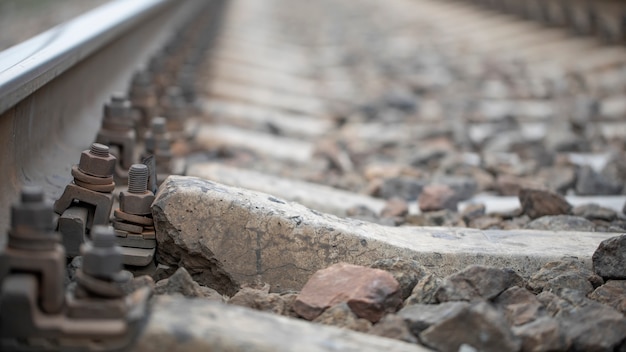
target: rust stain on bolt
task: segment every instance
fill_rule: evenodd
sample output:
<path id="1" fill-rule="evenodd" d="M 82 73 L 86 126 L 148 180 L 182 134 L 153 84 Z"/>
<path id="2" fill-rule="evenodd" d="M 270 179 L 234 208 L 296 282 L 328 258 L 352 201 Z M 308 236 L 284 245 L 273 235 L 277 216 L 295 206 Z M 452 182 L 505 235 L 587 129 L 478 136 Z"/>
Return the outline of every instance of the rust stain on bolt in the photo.
<path id="1" fill-rule="evenodd" d="M 93 143 L 90 149 L 82 152 L 80 157 L 79 168 L 80 170 L 89 175 L 100 177 L 109 177 L 113 174 L 117 158 L 109 153 L 109 147 L 105 145 L 97 143 Z"/>

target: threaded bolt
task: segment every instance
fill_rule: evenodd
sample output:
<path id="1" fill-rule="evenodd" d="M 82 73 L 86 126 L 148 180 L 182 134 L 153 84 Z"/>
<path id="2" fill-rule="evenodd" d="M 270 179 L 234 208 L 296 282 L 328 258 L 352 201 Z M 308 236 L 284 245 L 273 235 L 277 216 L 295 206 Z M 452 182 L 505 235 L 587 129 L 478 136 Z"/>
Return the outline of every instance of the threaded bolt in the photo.
<path id="1" fill-rule="evenodd" d="M 125 94 L 121 92 L 114 92 L 111 97 L 111 102 L 118 103 L 123 103 L 127 100 Z"/>
<path id="2" fill-rule="evenodd" d="M 92 155 L 104 157 L 108 157 L 109 155 L 109 147 L 105 145 L 98 143 L 93 143 L 90 148 L 90 152 Z"/>
<path id="3" fill-rule="evenodd" d="M 154 117 L 152 120 L 151 128 L 154 136 L 154 134 L 162 134 L 166 132 L 166 119 L 163 117 Z"/>
<path id="4" fill-rule="evenodd" d="M 83 259 L 82 271 L 86 274 L 93 277 L 110 280 L 122 270 L 123 264 L 123 257 L 121 250 L 116 241 L 116 236 L 113 229 L 108 226 L 96 225 L 91 228 L 91 241 L 84 244 L 81 248 L 81 252 Z"/>
<path id="5" fill-rule="evenodd" d="M 38 186 L 23 186 L 21 193 L 21 199 L 22 203 L 35 203 L 44 201 L 44 192 L 42 188 Z"/>
<path id="6" fill-rule="evenodd" d="M 175 99 L 182 95 L 182 90 L 180 87 L 176 86 L 169 86 L 166 91 L 166 95 L 171 99 Z"/>
<path id="7" fill-rule="evenodd" d="M 32 231 L 46 237 L 51 236 L 50 232 L 53 228 L 53 213 L 52 203 L 46 201 L 44 192 L 42 187 L 37 186 L 24 186 L 21 191 L 20 197 L 20 201 L 11 206 L 11 222 L 13 234 L 11 237 L 20 237 L 24 230 Z"/>
<path id="8" fill-rule="evenodd" d="M 99 225 L 95 225 L 91 231 L 92 243 L 95 248 L 108 248 L 112 247 L 116 245 L 116 236 L 113 229 L 108 226 Z"/>
<path id="9" fill-rule="evenodd" d="M 133 77 L 132 84 L 135 86 L 147 86 L 152 84 L 152 78 L 149 72 L 145 70 L 140 70 L 136 72 L 135 73 Z"/>
<path id="10" fill-rule="evenodd" d="M 128 192 L 133 193 L 139 194 L 143 193 L 147 190 L 147 186 L 149 174 L 149 171 L 147 166 L 143 164 L 134 164 L 129 168 Z"/>

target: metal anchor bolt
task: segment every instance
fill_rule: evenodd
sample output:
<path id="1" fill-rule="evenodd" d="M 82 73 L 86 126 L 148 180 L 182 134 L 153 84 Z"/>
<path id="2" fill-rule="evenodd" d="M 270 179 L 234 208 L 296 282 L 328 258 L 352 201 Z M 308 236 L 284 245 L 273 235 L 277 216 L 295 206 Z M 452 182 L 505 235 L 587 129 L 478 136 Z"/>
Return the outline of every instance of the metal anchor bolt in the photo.
<path id="1" fill-rule="evenodd" d="M 110 102 L 104 104 L 104 118 L 131 118 L 131 103 L 123 93 L 119 92 L 115 92 L 111 97 Z"/>
<path id="2" fill-rule="evenodd" d="M 120 210 L 126 213 L 136 215 L 147 215 L 151 214 L 151 205 L 154 200 L 154 194 L 146 189 L 149 175 L 149 171 L 147 166 L 143 164 L 133 164 L 129 171 L 129 182 L 127 191 L 120 192 Z"/>
<path id="3" fill-rule="evenodd" d="M 112 280 L 122 269 L 122 254 L 120 248 L 116 243 L 116 236 L 113 229 L 107 226 L 96 225 L 92 229 L 91 235 L 92 239 L 91 243 L 85 243 L 82 248 L 83 260 L 83 264 L 82 269 L 85 274 L 94 277 L 108 280 Z"/>
<path id="4" fill-rule="evenodd" d="M 11 221 L 13 229 L 18 232 L 29 229 L 39 232 L 48 232 L 53 230 L 53 217 L 52 204 L 45 201 L 44 192 L 42 188 L 37 186 L 24 186 L 21 192 L 21 202 L 14 205 L 11 210 Z"/>
<path id="5" fill-rule="evenodd" d="M 140 194 L 144 193 L 147 189 L 147 184 L 149 175 L 149 171 L 147 166 L 143 164 L 133 164 L 129 170 L 128 192 L 136 194 Z"/>
<path id="6" fill-rule="evenodd" d="M 82 151 L 79 163 L 79 169 L 85 173 L 93 176 L 102 177 L 109 177 L 113 175 L 116 161 L 116 158 L 109 153 L 109 147 L 99 143 L 93 143 L 89 150 Z"/>

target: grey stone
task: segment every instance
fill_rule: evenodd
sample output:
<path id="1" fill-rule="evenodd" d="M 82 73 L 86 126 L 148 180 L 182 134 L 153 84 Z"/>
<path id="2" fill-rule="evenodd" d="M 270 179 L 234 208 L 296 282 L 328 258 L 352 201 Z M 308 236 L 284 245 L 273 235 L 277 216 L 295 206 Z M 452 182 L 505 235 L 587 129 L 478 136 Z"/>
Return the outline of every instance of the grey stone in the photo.
<path id="1" fill-rule="evenodd" d="M 465 227 L 465 224 L 458 213 L 454 211 L 447 209 L 437 211 L 433 211 L 420 214 L 414 214 L 408 215 L 405 219 L 406 223 L 410 225 L 419 226 L 434 226 L 457 227 Z"/>
<path id="2" fill-rule="evenodd" d="M 551 167 L 555 162 L 555 152 L 547 150 L 540 144 L 535 141 L 530 140 L 526 140 L 512 145 L 511 151 L 520 156 L 521 160 L 531 160 L 536 163 L 537 167 L 541 168 L 537 176 L 545 179 L 546 174 L 541 175 L 541 171 L 547 170 L 548 176 L 555 177 L 554 183 L 545 183 L 550 186 L 561 183 L 568 176 L 559 171 L 570 169 L 571 173 L 571 177 L 576 177 L 573 168 L 559 167 L 555 168 Z M 521 125 L 522 130 L 522 134 L 525 134 L 524 128 L 531 133 L 543 130 L 543 126 L 538 128 L 536 124 L 531 123 Z M 575 179 L 571 179 L 572 186 Z M 554 170 L 560 172 L 558 173 L 551 172 Z"/>
<path id="3" fill-rule="evenodd" d="M 500 223 L 500 227 L 504 230 L 510 230 L 521 229 L 525 227 L 531 220 L 527 215 L 523 215 L 519 217 L 515 217 L 508 220 L 505 220 Z"/>
<path id="4" fill-rule="evenodd" d="M 436 293 L 436 297 L 439 302 L 456 301 L 464 301 L 487 300 L 492 299 L 508 288 L 514 286 L 524 286 L 523 279 L 511 269 L 501 269 L 477 265 L 473 265 L 457 273 L 444 278 Z"/>
<path id="5" fill-rule="evenodd" d="M 626 235 L 621 235 L 602 241 L 592 256 L 593 266 L 594 272 L 605 279 L 626 279 Z"/>
<path id="6" fill-rule="evenodd" d="M 542 317 L 521 326 L 516 326 L 512 328 L 513 333 L 521 339 L 522 343 L 522 351 L 537 352 L 560 351 L 568 350 L 571 343 L 557 320 L 550 317 Z"/>
<path id="7" fill-rule="evenodd" d="M 494 301 L 497 307 L 502 310 L 507 320 L 511 326 L 515 326 L 522 325 L 535 320 L 542 315 L 542 310 L 543 306 L 534 294 L 527 289 L 516 286 L 514 286 L 501 293 Z"/>
<path id="8" fill-rule="evenodd" d="M 285 306 L 286 310 L 284 311 L 284 315 L 290 317 L 295 318 L 299 318 L 299 316 L 295 311 L 293 308 L 298 295 L 296 292 L 291 291 L 287 291 L 280 294 L 282 298 L 282 299 L 285 303 Z"/>
<path id="9" fill-rule="evenodd" d="M 560 311 L 564 309 L 572 309 L 575 307 L 570 303 L 554 293 L 547 291 L 543 291 L 536 296 L 543 306 L 548 316 L 553 317 Z"/>
<path id="10" fill-rule="evenodd" d="M 505 196 L 518 196 L 520 190 L 524 188 L 541 189 L 545 188 L 545 186 L 541 181 L 535 178 L 515 176 L 516 175 L 503 174 L 499 174 L 496 179 L 494 188 L 500 195 Z"/>
<path id="11" fill-rule="evenodd" d="M 582 263 L 578 260 L 574 259 L 565 259 L 565 260 L 550 262 L 546 264 L 528 280 L 528 287 L 535 292 L 538 293 L 544 290 L 552 290 L 566 288 L 575 289 L 586 288 L 585 291 L 589 288 L 592 290 L 603 283 L 602 278 L 589 269 Z M 587 281 L 588 285 L 581 281 L 581 280 Z M 565 276 L 562 278 L 558 277 Z"/>
<path id="12" fill-rule="evenodd" d="M 595 225 L 585 218 L 571 215 L 554 215 L 550 216 L 544 216 L 533 220 L 524 226 L 525 229 L 555 231 L 572 231 L 589 232 L 595 230 Z"/>
<path id="13" fill-rule="evenodd" d="M 521 346 L 521 341 L 511 331 L 503 316 L 487 302 L 480 302 L 460 310 L 454 314 L 446 315 L 439 321 L 420 333 L 419 338 L 426 346 L 443 351 L 457 351 L 461 345 L 466 344 L 480 351 L 518 351 Z"/>
<path id="14" fill-rule="evenodd" d="M 284 315 L 288 315 L 288 307 L 283 297 L 277 293 L 268 293 L 269 287 L 266 289 L 260 289 L 249 287 L 244 287 L 232 297 L 228 301 L 229 304 L 241 306 L 261 311 L 271 312 L 275 314 Z"/>
<path id="15" fill-rule="evenodd" d="M 597 220 L 612 221 L 616 218 L 617 214 L 614 210 L 608 208 L 602 207 L 595 203 L 591 203 L 574 207 L 572 210 L 572 215 L 583 217 L 589 220 Z"/>
<path id="16" fill-rule="evenodd" d="M 455 193 L 456 198 L 460 201 L 469 199 L 476 193 L 478 189 L 478 185 L 477 181 L 470 177 L 454 176 L 441 176 L 433 178 L 433 183 L 445 185 L 451 188 Z"/>
<path id="17" fill-rule="evenodd" d="M 517 154 L 513 153 L 482 153 L 482 157 L 483 167 L 488 171 L 499 176 L 510 175 L 520 175 L 525 173 L 523 162 Z"/>
<path id="18" fill-rule="evenodd" d="M 589 150 L 589 143 L 580 136 L 570 130 L 568 126 L 564 125 L 562 126 L 553 126 L 550 131 L 549 138 L 547 135 L 544 141 L 547 150 L 551 151 L 566 152 L 583 152 Z"/>
<path id="19" fill-rule="evenodd" d="M 567 202 L 563 196 L 548 191 L 529 189 L 521 189 L 518 196 L 524 213 L 533 219 L 548 215 L 563 215 L 568 214 L 571 209 L 571 205 Z"/>
<path id="20" fill-rule="evenodd" d="M 160 263 L 158 264 L 157 264 L 156 268 L 152 276 L 155 282 L 165 279 L 169 277 L 174 274 L 177 268 L 174 266 L 165 265 Z"/>
<path id="21" fill-rule="evenodd" d="M 476 192 L 486 191 L 494 188 L 495 180 L 494 176 L 489 172 L 479 167 L 466 165 L 462 165 L 454 168 L 449 172 L 452 174 L 462 176 L 466 176 L 470 178 L 477 183 L 477 187 Z"/>
<path id="22" fill-rule="evenodd" d="M 421 278 L 418 282 L 413 289 L 409 297 L 405 301 L 405 306 L 413 304 L 433 304 L 437 303 L 436 294 L 438 289 L 442 281 L 443 280 L 432 274 L 428 274 Z"/>
<path id="23" fill-rule="evenodd" d="M 485 213 L 486 207 L 484 203 L 473 203 L 475 204 L 470 204 L 468 205 L 462 210 L 461 215 L 463 219 L 466 223 L 470 223 L 471 220 L 475 219 L 484 215 L 485 215 Z"/>
<path id="24" fill-rule="evenodd" d="M 412 156 L 410 161 L 410 165 L 421 168 L 428 167 L 436 166 L 449 152 L 448 150 L 440 148 L 434 147 L 429 148 L 424 148 L 419 150 Z"/>
<path id="25" fill-rule="evenodd" d="M 596 288 L 588 297 L 600 303 L 610 306 L 626 315 L 626 280 L 609 280 L 604 284 Z"/>
<path id="26" fill-rule="evenodd" d="M 71 282 L 75 282 L 76 272 L 78 269 L 82 267 L 82 256 L 78 256 L 73 258 L 69 264 L 67 265 L 67 269 L 65 278 L 64 282 L 65 286 L 69 285 Z"/>
<path id="27" fill-rule="evenodd" d="M 619 182 L 626 187 L 626 159 L 625 161 L 623 153 L 610 156 L 610 158 L 607 162 L 604 168 L 602 169 L 601 174 L 610 180 L 615 180 L 613 181 Z M 622 190 L 622 194 L 626 193 L 626 189 L 624 187 Z"/>
<path id="28" fill-rule="evenodd" d="M 260 352 L 315 351 L 326 351 L 330 349 L 345 351 L 374 351 L 425 352 L 430 350 L 418 345 L 364 334 L 330 326 L 321 325 L 240 307 L 199 299 L 191 299 L 183 297 L 158 296 L 153 300 L 150 317 L 131 350 L 140 352 L 193 351 L 256 351 Z"/>
<path id="29" fill-rule="evenodd" d="M 582 166 L 577 173 L 576 192 L 579 195 L 616 195 L 621 193 L 623 186 L 619 181 L 610 179 L 602 174 L 595 172 L 590 166 Z"/>
<path id="30" fill-rule="evenodd" d="M 412 333 L 409 329 L 405 319 L 393 314 L 389 314 L 384 317 L 367 332 L 372 335 L 390 338 L 410 343 L 418 343 L 418 339 Z"/>
<path id="31" fill-rule="evenodd" d="M 372 323 L 365 319 L 359 318 L 349 307 L 345 301 L 325 310 L 323 313 L 312 321 L 316 323 L 350 329 L 355 331 L 366 332 L 372 327 Z"/>
<path id="32" fill-rule="evenodd" d="M 573 167 L 559 166 L 551 167 L 543 168 L 537 172 L 537 178 L 541 179 L 550 191 L 562 194 L 566 194 L 568 190 L 573 188 L 575 186 L 576 178 L 576 173 Z"/>
<path id="33" fill-rule="evenodd" d="M 391 226 L 396 226 L 396 218 L 391 218 L 381 217 L 375 212 L 370 208 L 363 205 L 358 205 L 350 208 L 346 210 L 346 216 L 353 219 L 375 223 L 382 225 Z"/>
<path id="34" fill-rule="evenodd" d="M 428 180 L 422 180 L 410 177 L 402 176 L 385 179 L 380 189 L 380 196 L 385 199 L 388 199 L 396 197 L 401 198 L 407 201 L 412 201 L 416 200 L 424 187 L 428 184 Z"/>
<path id="35" fill-rule="evenodd" d="M 482 147 L 482 150 L 489 153 L 506 152 L 512 151 L 514 145 L 520 144 L 524 142 L 524 138 L 521 132 L 516 130 L 510 130 L 508 131 L 503 131 L 499 133 L 495 133 L 488 139 L 486 141 Z"/>
<path id="36" fill-rule="evenodd" d="M 410 296 L 417 283 L 430 273 L 426 269 L 416 261 L 411 259 L 396 257 L 397 258 L 382 259 L 375 261 L 370 267 L 387 271 L 393 275 L 400 285 L 402 300 L 404 300 Z"/>
<path id="37" fill-rule="evenodd" d="M 351 207 L 346 210 L 346 216 L 355 218 L 358 217 L 369 217 L 376 218 L 379 216 L 378 215 L 375 211 L 368 207 L 364 205 L 357 205 L 352 207 Z"/>
<path id="38" fill-rule="evenodd" d="M 155 288 L 155 283 L 151 276 L 145 275 L 141 275 L 136 277 L 135 277 L 121 285 L 122 288 L 126 294 L 130 294 L 143 287 L 150 287 L 151 291 Z"/>
<path id="39" fill-rule="evenodd" d="M 467 302 L 446 302 L 439 304 L 414 304 L 408 305 L 401 309 L 396 315 L 404 319 L 412 333 L 417 336 L 424 330 L 444 319 L 449 316 L 454 316 L 471 305 Z"/>
<path id="40" fill-rule="evenodd" d="M 384 101 L 388 106 L 399 110 L 403 112 L 408 113 L 414 112 L 417 108 L 417 102 L 416 98 L 409 90 L 403 89 L 395 89 L 386 93 L 384 97 Z"/>
<path id="41" fill-rule="evenodd" d="M 563 289 L 573 290 L 578 291 L 585 295 L 593 291 L 594 288 L 588 278 L 583 275 L 579 272 L 568 272 L 550 279 L 542 289 L 559 294 Z"/>
<path id="42" fill-rule="evenodd" d="M 566 305 L 555 314 L 555 317 L 562 325 L 567 337 L 572 340 L 572 349 L 578 351 L 611 351 L 620 344 L 621 341 L 626 338 L 626 317 L 621 313 L 607 306 L 586 298 L 581 295 L 568 293 L 560 296 L 572 306 Z"/>
<path id="43" fill-rule="evenodd" d="M 224 297 L 216 291 L 210 288 L 201 286 L 196 282 L 194 281 L 185 268 L 180 267 L 173 275 L 166 279 L 158 281 L 155 286 L 155 294 L 166 294 L 170 295 L 175 294 L 180 294 L 187 297 L 199 297 L 222 302 L 224 301 Z"/>

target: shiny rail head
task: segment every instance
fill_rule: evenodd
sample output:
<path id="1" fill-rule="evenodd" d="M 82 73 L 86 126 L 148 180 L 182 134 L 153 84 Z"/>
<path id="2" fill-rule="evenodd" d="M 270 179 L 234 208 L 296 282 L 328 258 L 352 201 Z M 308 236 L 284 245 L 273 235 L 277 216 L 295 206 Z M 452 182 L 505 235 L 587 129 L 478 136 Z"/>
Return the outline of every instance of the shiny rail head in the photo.
<path id="1" fill-rule="evenodd" d="M 85 59 L 90 55 L 114 40 L 120 35 L 138 25 L 143 20 L 166 5 L 175 0 L 139 0 L 131 1 L 117 0 L 106 4 L 86 13 L 79 17 L 55 27 L 27 41 L 10 48 L 0 53 L 0 113 L 5 112 L 17 103 L 44 85 Z"/>

